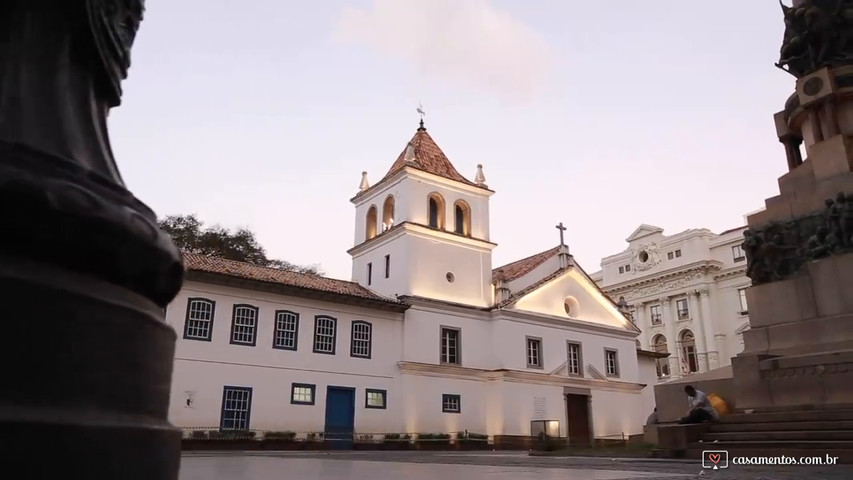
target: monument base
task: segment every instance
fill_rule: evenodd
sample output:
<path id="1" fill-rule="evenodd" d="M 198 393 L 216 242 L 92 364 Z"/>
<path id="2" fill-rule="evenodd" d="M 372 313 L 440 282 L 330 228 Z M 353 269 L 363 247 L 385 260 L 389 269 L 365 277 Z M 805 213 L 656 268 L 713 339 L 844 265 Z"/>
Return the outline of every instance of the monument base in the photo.
<path id="1" fill-rule="evenodd" d="M 98 279 L 36 261 L 0 255 L 0 301 L 7 340 L 0 352 L 4 386 L 0 401 L 0 428 L 3 432 L 2 449 L 8 471 L 20 471 L 33 478 L 65 478 L 69 472 L 84 473 L 87 479 L 177 479 L 181 432 L 168 424 L 167 416 L 176 334 L 164 321 L 164 311 L 151 301 L 129 290 Z"/>

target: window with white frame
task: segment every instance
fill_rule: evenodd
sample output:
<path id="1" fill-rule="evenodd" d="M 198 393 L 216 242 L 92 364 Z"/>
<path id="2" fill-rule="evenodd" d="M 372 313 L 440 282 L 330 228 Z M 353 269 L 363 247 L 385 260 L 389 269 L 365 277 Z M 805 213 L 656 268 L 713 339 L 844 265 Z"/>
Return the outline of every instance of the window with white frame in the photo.
<path id="1" fill-rule="evenodd" d="M 352 323 L 351 356 L 354 357 L 371 358 L 372 329 L 372 324 L 362 321 L 356 321 Z"/>
<path id="2" fill-rule="evenodd" d="M 659 325 L 662 323 L 661 306 L 659 305 L 651 305 L 650 308 L 650 319 L 652 325 Z"/>
<path id="3" fill-rule="evenodd" d="M 447 413 L 461 413 L 461 396 L 454 394 L 442 394 L 442 412 Z"/>
<path id="4" fill-rule="evenodd" d="M 188 300 L 184 334 L 185 339 L 210 341 L 212 337 L 212 330 L 215 307 L 215 302 L 202 298 L 190 298 Z"/>
<path id="5" fill-rule="evenodd" d="M 688 299 L 678 299 L 676 302 L 677 312 L 678 318 L 681 320 L 690 318 L 689 317 Z"/>
<path id="6" fill-rule="evenodd" d="M 312 384 L 293 383 L 291 393 L 291 404 L 311 405 L 315 405 L 315 396 L 316 386 Z"/>
<path id="7" fill-rule="evenodd" d="M 582 376 L 582 367 L 581 344 L 573 342 L 568 342 L 567 372 L 571 376 Z"/>
<path id="8" fill-rule="evenodd" d="M 733 261 L 736 262 L 740 262 L 745 260 L 745 254 L 742 245 L 736 245 L 732 247 Z"/>
<path id="9" fill-rule="evenodd" d="M 744 314 L 748 313 L 748 307 L 746 293 L 747 287 L 738 289 L 738 293 L 740 305 L 740 312 L 738 313 Z"/>
<path id="10" fill-rule="evenodd" d="M 387 390 L 370 389 L 366 389 L 365 408 L 380 409 L 386 409 L 387 394 Z"/>
<path id="11" fill-rule="evenodd" d="M 226 386 L 223 391 L 220 430 L 249 430 L 252 393 L 252 389 L 245 387 L 236 387 Z"/>
<path id="12" fill-rule="evenodd" d="M 277 349 L 293 350 L 297 350 L 298 329 L 299 315 L 294 312 L 281 310 L 275 312 L 275 326 L 273 347 Z"/>
<path id="13" fill-rule="evenodd" d="M 317 316 L 315 319 L 314 346 L 313 351 L 316 353 L 331 354 L 335 354 L 336 332 L 336 319 L 328 316 Z"/>
<path id="14" fill-rule="evenodd" d="M 441 327 L 441 353 L 440 357 L 441 363 L 450 364 L 460 364 L 460 357 L 459 353 L 460 341 L 460 330 L 455 328 Z"/>
<path id="15" fill-rule="evenodd" d="M 605 375 L 612 377 L 618 377 L 619 375 L 618 359 L 617 350 L 605 349 Z"/>
<path id="16" fill-rule="evenodd" d="M 532 337 L 526 337 L 527 363 L 527 368 L 543 368 L 542 357 L 542 341 L 540 338 Z"/>
<path id="17" fill-rule="evenodd" d="M 247 345 L 254 346 L 256 342 L 256 336 L 258 308 L 250 305 L 235 305 L 233 311 L 231 335 L 231 344 Z"/>

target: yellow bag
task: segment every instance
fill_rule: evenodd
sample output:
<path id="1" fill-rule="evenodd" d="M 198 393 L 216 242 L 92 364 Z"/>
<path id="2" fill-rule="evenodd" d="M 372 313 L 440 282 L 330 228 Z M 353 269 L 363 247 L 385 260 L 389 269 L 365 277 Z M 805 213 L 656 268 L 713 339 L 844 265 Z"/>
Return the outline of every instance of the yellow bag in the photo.
<path id="1" fill-rule="evenodd" d="M 725 401 L 722 398 L 715 394 L 710 394 L 708 397 L 712 407 L 716 410 L 719 415 L 726 415 L 730 413 L 729 407 Z"/>

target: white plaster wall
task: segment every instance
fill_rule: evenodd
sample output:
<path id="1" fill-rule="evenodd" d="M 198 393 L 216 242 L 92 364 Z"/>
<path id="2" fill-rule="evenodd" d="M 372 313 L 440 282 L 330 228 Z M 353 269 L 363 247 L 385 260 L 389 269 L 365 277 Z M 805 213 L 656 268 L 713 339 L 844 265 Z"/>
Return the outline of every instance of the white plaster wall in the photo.
<path id="1" fill-rule="evenodd" d="M 461 366 L 472 368 L 493 368 L 495 364 L 494 346 L 490 341 L 492 337 L 489 317 L 466 316 L 441 313 L 436 310 L 414 306 L 407 311 L 404 333 L 403 360 L 413 362 L 436 364 L 440 363 L 440 331 L 442 327 L 460 328 Z"/>
<path id="2" fill-rule="evenodd" d="M 486 419 L 488 410 L 489 384 L 480 381 L 416 375 L 402 375 L 404 410 L 404 428 L 407 433 L 451 433 L 467 430 L 474 433 L 486 433 Z M 444 394 L 460 395 L 461 413 L 442 413 L 442 398 Z"/>
<path id="3" fill-rule="evenodd" d="M 318 428 L 316 421 L 324 419 L 324 412 L 325 384 L 357 387 L 356 407 L 364 402 L 364 388 L 388 388 L 390 414 L 392 398 L 399 393 L 390 387 L 397 373 L 396 363 L 402 357 L 403 314 L 371 310 L 362 308 L 189 281 L 167 309 L 166 322 L 176 330 L 178 337 L 170 407 L 171 420 L 178 426 L 195 426 L 200 422 L 207 426 L 219 426 L 222 390 L 224 385 L 254 387 L 252 428 L 277 428 L 278 416 L 287 410 L 287 419 L 314 430 Z M 212 342 L 183 339 L 187 302 L 189 297 L 202 297 L 216 302 L 215 307 Z M 233 304 L 250 304 L 259 308 L 256 346 L 232 345 L 230 339 Z M 273 349 L 274 315 L 275 310 L 289 310 L 300 314 L 297 351 Z M 314 315 L 327 315 L 337 318 L 336 353 L 332 355 L 313 353 Z M 317 383 L 318 413 L 297 414 L 288 409 L 305 406 L 290 406 L 290 383 Z M 372 324 L 372 350 L 370 359 L 350 357 L 351 325 L 356 319 Z M 194 408 L 185 408 L 186 391 L 194 392 Z M 366 421 L 377 414 L 369 412 L 360 417 Z"/>
<path id="4" fill-rule="evenodd" d="M 261 368 L 247 365 L 200 362 L 180 359 L 175 362 L 172 387 L 172 398 L 169 411 L 170 421 L 178 427 L 196 429 L 219 429 L 224 386 L 249 387 L 253 389 L 250 422 L 250 428 L 257 430 L 306 432 L 323 431 L 325 423 L 326 391 L 328 385 L 355 388 L 355 430 L 362 433 L 375 432 L 403 432 L 403 391 L 400 387 L 399 379 L 383 376 L 352 375 L 279 368 Z M 292 382 L 316 385 L 314 405 L 295 405 L 290 403 Z M 365 409 L 366 388 L 387 390 L 387 409 Z M 191 408 L 185 404 L 186 392 L 192 392 L 194 398 Z"/>
<path id="5" fill-rule="evenodd" d="M 397 237 L 401 232 L 388 233 L 394 236 L 386 239 L 377 239 L 370 248 L 353 257 L 353 281 L 368 288 L 378 294 L 392 299 L 399 295 L 409 294 L 412 290 L 412 273 L 413 263 L 410 248 L 412 243 L 403 241 Z M 390 268 L 389 277 L 385 278 L 385 255 L 390 255 Z M 372 278 L 368 283 L 368 264 L 372 264 Z"/>
<path id="6" fill-rule="evenodd" d="M 491 251 L 482 248 L 450 243 L 417 235 L 406 235 L 397 241 L 406 244 L 406 250 L 411 253 L 408 257 L 409 267 L 407 273 L 411 287 L 409 294 L 464 304 L 483 307 L 490 306 L 492 301 L 491 280 Z M 453 283 L 447 280 L 447 272 L 454 274 Z"/>
<path id="7" fill-rule="evenodd" d="M 568 271 L 565 275 L 558 278 L 521 299 L 515 305 L 515 309 L 539 313 L 552 316 L 568 318 L 564 305 L 565 299 L 570 296 L 574 297 L 579 303 L 579 308 L 577 314 L 573 314 L 573 318 L 601 325 L 623 328 L 631 324 L 616 308 L 585 276 L 576 269 Z"/>
<path id="8" fill-rule="evenodd" d="M 558 420 L 560 424 L 560 435 L 565 438 L 567 430 L 566 407 L 562 386 L 550 385 L 527 384 L 504 381 L 496 383 L 496 387 L 500 390 L 503 399 L 502 418 L 503 425 L 502 434 L 507 435 L 531 435 L 531 420 Z M 535 410 L 535 400 L 538 396 L 545 399 L 545 415 L 538 414 Z"/>
<path id="9" fill-rule="evenodd" d="M 638 355 L 639 377 L 639 383 L 646 385 L 642 391 L 641 396 L 641 407 L 640 412 L 646 414 L 646 417 L 652 413 L 656 405 L 655 402 L 654 388 L 658 380 L 656 370 L 656 360 L 651 357 Z"/>
<path id="10" fill-rule="evenodd" d="M 634 393 L 600 390 L 592 390 L 592 406 L 593 428 L 596 438 L 605 438 L 618 439 L 621 434 L 630 435 L 643 433 L 643 424 L 649 413 L 644 411 L 646 407 L 643 397 L 640 393 Z"/>
<path id="11" fill-rule="evenodd" d="M 578 325 L 571 325 L 567 319 L 566 325 L 560 328 L 529 322 L 503 319 L 494 321 L 495 336 L 496 340 L 494 347 L 499 368 L 549 373 L 565 363 L 568 357 L 567 342 L 580 343 L 584 377 L 591 377 L 585 366 L 591 363 L 600 373 L 605 374 L 604 348 L 617 350 L 620 378 L 626 381 L 638 381 L 639 372 L 638 368 L 635 342 L 633 338 L 585 331 Z M 542 339 L 542 354 L 544 369 L 528 368 L 526 354 L 526 336 L 538 337 Z"/>
<path id="12" fill-rule="evenodd" d="M 743 347 L 736 330 L 750 321 L 748 315 L 743 315 L 739 313 L 741 309 L 738 289 L 748 287 L 752 281 L 746 276 L 739 276 L 726 279 L 717 284 L 717 294 L 712 305 L 714 313 L 721 320 L 716 323 L 719 332 L 726 335 L 726 341 L 725 362 L 720 364 L 729 364 L 731 357 L 735 356 L 742 351 Z M 721 361 L 723 356 L 721 351 Z"/>

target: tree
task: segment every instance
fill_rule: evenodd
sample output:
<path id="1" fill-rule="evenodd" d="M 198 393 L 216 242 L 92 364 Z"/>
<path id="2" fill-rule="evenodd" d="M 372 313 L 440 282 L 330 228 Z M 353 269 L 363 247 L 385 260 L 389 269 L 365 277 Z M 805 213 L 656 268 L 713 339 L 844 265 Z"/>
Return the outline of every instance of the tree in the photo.
<path id="1" fill-rule="evenodd" d="M 160 227 L 169 234 L 179 249 L 186 252 L 245 262 L 257 265 L 301 273 L 322 275 L 318 265 L 302 266 L 291 263 L 287 261 L 267 258 L 265 250 L 257 241 L 253 232 L 245 228 L 241 228 L 233 233 L 227 229 L 218 225 L 203 229 L 203 223 L 194 215 L 173 215 L 159 221 Z"/>

